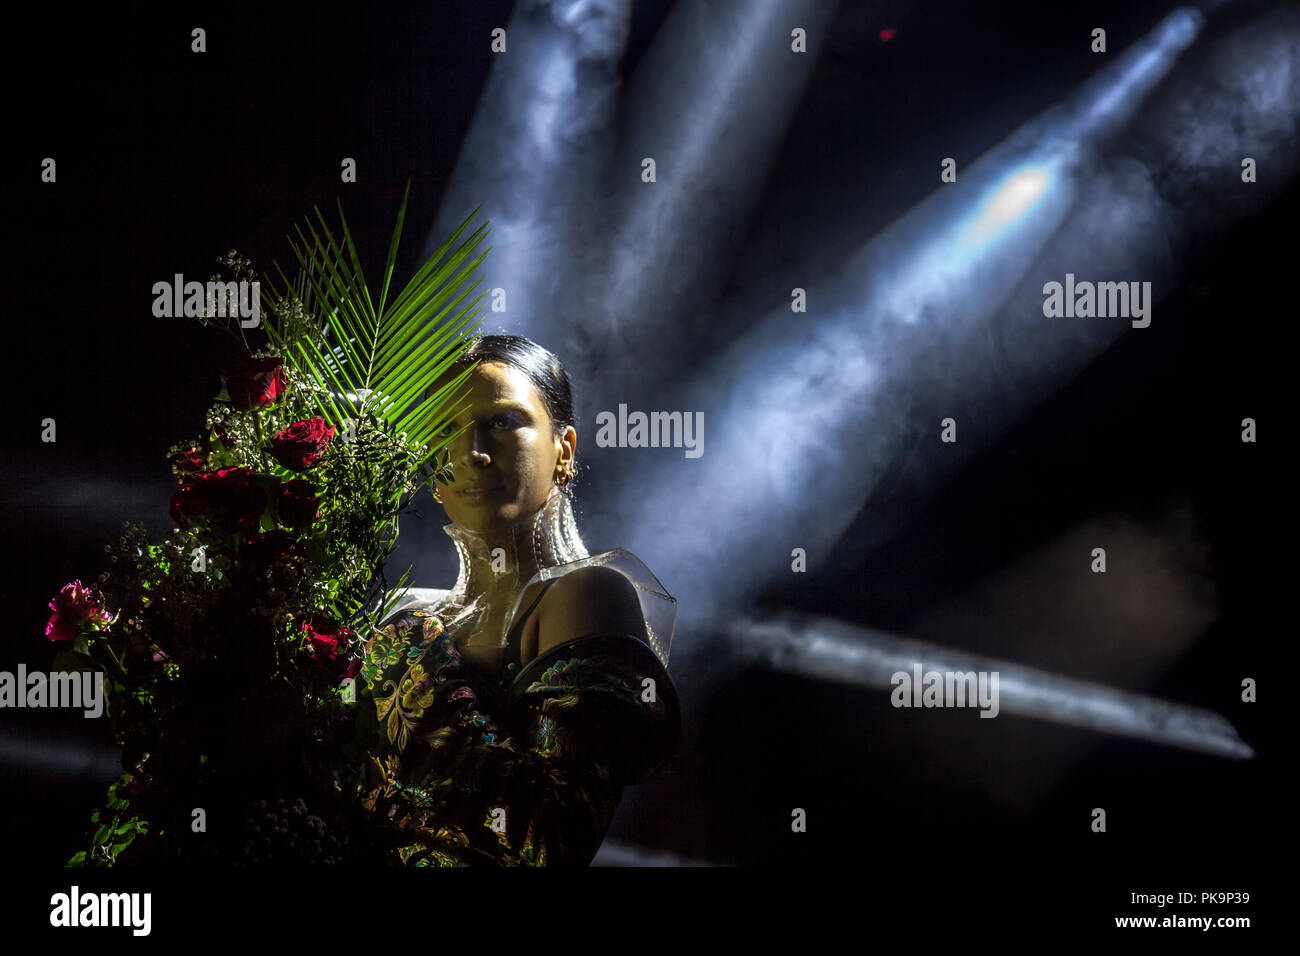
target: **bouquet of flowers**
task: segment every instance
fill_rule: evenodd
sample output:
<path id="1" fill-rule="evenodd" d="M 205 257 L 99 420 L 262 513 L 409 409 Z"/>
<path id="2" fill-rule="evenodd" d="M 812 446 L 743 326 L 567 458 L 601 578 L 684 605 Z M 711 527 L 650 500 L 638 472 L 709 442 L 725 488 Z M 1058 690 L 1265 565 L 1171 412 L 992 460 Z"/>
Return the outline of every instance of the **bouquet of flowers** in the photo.
<path id="1" fill-rule="evenodd" d="M 89 586 L 73 580 L 52 601 L 46 637 L 57 645 L 52 671 L 103 671 L 106 709 L 125 769 L 89 822 L 85 843 L 68 865 L 208 861 L 235 864 L 383 859 L 383 824 L 358 808 L 357 790 L 367 744 L 378 733 L 373 703 L 358 676 L 363 635 L 374 632 L 407 587 L 410 569 L 390 589 L 384 566 L 396 543 L 398 518 L 422 488 L 451 478 L 445 439 L 434 440 L 453 413 L 450 403 L 468 371 L 431 396 L 427 387 L 463 353 L 472 302 L 455 311 L 477 283 L 456 292 L 487 252 L 467 262 L 487 230 L 484 225 L 439 265 L 476 210 L 393 300 L 389 291 L 410 184 L 398 214 L 378 296 L 371 297 L 341 208 L 341 240 L 335 240 L 320 212 L 291 245 L 301 268 L 297 281 L 270 290 L 265 346 L 253 351 L 237 318 L 224 326 L 243 343 L 242 355 L 219 371 L 223 382 L 200 438 L 172 447 L 170 463 L 177 484 L 169 508 L 175 527 L 156 544 L 130 521 L 116 546 L 106 546 L 110 568 Z M 220 260 L 238 282 L 252 281 L 250 263 L 232 252 Z M 212 314 L 237 315 L 210 303 L 202 324 L 219 325 Z"/>

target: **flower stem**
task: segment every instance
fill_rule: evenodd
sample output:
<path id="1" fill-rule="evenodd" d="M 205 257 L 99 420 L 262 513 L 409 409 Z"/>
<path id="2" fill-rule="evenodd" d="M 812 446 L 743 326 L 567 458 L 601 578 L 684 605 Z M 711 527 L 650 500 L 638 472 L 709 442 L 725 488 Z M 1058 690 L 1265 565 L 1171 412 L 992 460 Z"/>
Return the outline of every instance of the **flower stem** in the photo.
<path id="1" fill-rule="evenodd" d="M 256 433 L 258 440 L 258 452 L 263 468 L 269 474 L 273 473 L 265 452 L 264 447 L 265 440 L 262 426 L 260 413 L 254 410 L 254 424 Z"/>
<path id="2" fill-rule="evenodd" d="M 101 647 L 108 656 L 116 669 L 118 678 L 125 680 L 126 676 L 125 669 L 111 647 L 106 640 L 100 640 L 89 646 L 92 648 L 97 647 Z"/>

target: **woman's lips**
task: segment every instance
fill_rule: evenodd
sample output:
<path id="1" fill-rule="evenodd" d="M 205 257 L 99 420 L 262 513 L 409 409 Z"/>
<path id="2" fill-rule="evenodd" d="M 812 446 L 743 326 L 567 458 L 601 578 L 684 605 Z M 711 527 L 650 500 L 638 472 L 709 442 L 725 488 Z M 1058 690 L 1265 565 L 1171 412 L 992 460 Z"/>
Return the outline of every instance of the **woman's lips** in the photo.
<path id="1" fill-rule="evenodd" d="M 473 488 L 461 490 L 459 494 L 470 499 L 477 499 L 499 492 L 503 490 L 503 486 L 495 486 L 497 487 L 477 489 Z"/>

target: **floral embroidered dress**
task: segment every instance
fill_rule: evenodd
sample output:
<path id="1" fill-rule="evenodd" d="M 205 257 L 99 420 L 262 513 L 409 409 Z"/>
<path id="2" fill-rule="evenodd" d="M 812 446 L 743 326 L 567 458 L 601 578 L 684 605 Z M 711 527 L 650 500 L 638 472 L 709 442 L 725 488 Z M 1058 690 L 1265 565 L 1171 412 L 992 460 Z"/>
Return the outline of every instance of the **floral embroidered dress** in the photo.
<path id="1" fill-rule="evenodd" d="M 541 599 L 540 592 L 530 607 L 515 619 L 501 673 L 488 673 L 462 657 L 441 619 L 428 608 L 402 611 L 367 642 L 361 674 L 373 700 L 382 738 L 369 757 L 361 803 L 396 832 L 395 863 L 431 866 L 589 865 L 601 844 L 625 786 L 647 781 L 670 759 L 681 729 L 676 691 L 655 646 L 626 635 L 587 635 L 552 648 L 520 668 L 519 639 L 525 619 Z"/>

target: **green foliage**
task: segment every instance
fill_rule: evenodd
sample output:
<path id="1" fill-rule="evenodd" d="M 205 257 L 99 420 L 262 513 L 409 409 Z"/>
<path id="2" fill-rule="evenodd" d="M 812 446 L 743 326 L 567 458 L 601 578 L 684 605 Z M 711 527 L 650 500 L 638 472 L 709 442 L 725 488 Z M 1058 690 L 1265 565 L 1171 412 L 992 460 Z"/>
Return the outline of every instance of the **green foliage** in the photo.
<path id="1" fill-rule="evenodd" d="M 300 310 L 326 319 L 321 331 L 285 338 L 284 327 L 267 326 L 268 335 L 287 362 L 306 379 L 326 387 L 314 393 L 315 413 L 340 430 L 351 417 L 371 411 L 392 422 L 393 429 L 420 447 L 444 448 L 451 440 L 432 441 L 455 413 L 438 415 L 472 371 L 468 369 L 436 393 L 425 397 L 431 383 L 445 373 L 464 350 L 455 348 L 484 292 L 438 327 L 429 327 L 459 305 L 482 279 L 461 290 L 470 272 L 479 267 L 491 247 L 467 262 L 485 235 L 486 223 L 461 244 L 445 263 L 441 262 L 478 210 L 462 223 L 390 304 L 388 296 L 409 194 L 408 182 L 389 247 L 377 307 L 362 274 L 358 254 L 340 204 L 341 240 L 335 238 L 319 209 L 315 209 L 319 230 L 308 219 L 306 232 L 297 227 L 298 243 L 289 240 L 301 267 L 292 291 L 271 286 L 267 298 L 273 311 L 288 317 Z"/>
<path id="2" fill-rule="evenodd" d="M 230 813 L 265 774 L 280 773 L 281 783 L 315 794 L 323 813 L 347 814 L 369 742 L 379 734 L 373 702 L 359 679 L 351 702 L 340 694 L 338 664 L 355 660 L 361 645 L 395 607 L 410 582 L 410 567 L 391 588 L 385 566 L 396 546 L 398 520 L 421 489 L 452 478 L 446 447 L 456 436 L 441 436 L 469 369 L 435 392 L 431 386 L 463 355 L 478 301 L 461 304 L 481 279 L 461 290 L 488 250 L 475 254 L 487 227 L 482 226 L 440 263 L 469 223 L 468 218 L 390 302 L 389 293 L 410 185 L 398 213 L 377 296 L 367 287 L 341 206 L 337 240 L 319 213 L 291 245 L 301 268 L 297 280 L 280 292 L 263 279 L 268 347 L 249 358 L 280 359 L 283 389 L 248 408 L 235 408 L 226 390 L 209 412 L 203 438 L 173 448 L 172 466 L 181 490 L 232 469 L 244 484 L 228 497 L 234 508 L 265 502 L 241 527 L 211 517 L 203 495 L 163 541 L 148 542 L 143 528 L 128 523 L 94 594 L 99 605 L 118 609 L 111 625 L 88 626 L 55 657 L 55 670 L 103 669 L 108 672 L 106 708 L 127 772 L 109 788 L 106 806 L 92 814 L 87 844 L 68 865 L 114 865 L 149 843 L 181 839 L 168 814 L 187 804 L 180 794 L 230 793 Z M 336 431 L 310 463 L 277 461 L 272 443 L 318 416 Z M 326 654 L 315 631 L 319 620 L 338 627 L 340 658 Z M 285 500 L 314 501 L 316 517 L 287 524 Z M 233 251 L 221 261 L 241 277 L 251 265 Z"/>
<path id="3" fill-rule="evenodd" d="M 89 847 L 74 854 L 65 865 L 70 866 L 111 866 L 117 861 L 117 857 L 137 836 L 149 833 L 149 822 L 135 815 L 128 816 L 129 801 L 122 792 L 133 780 L 128 772 L 109 787 L 105 809 L 93 811 L 91 821 L 95 828 Z"/>

